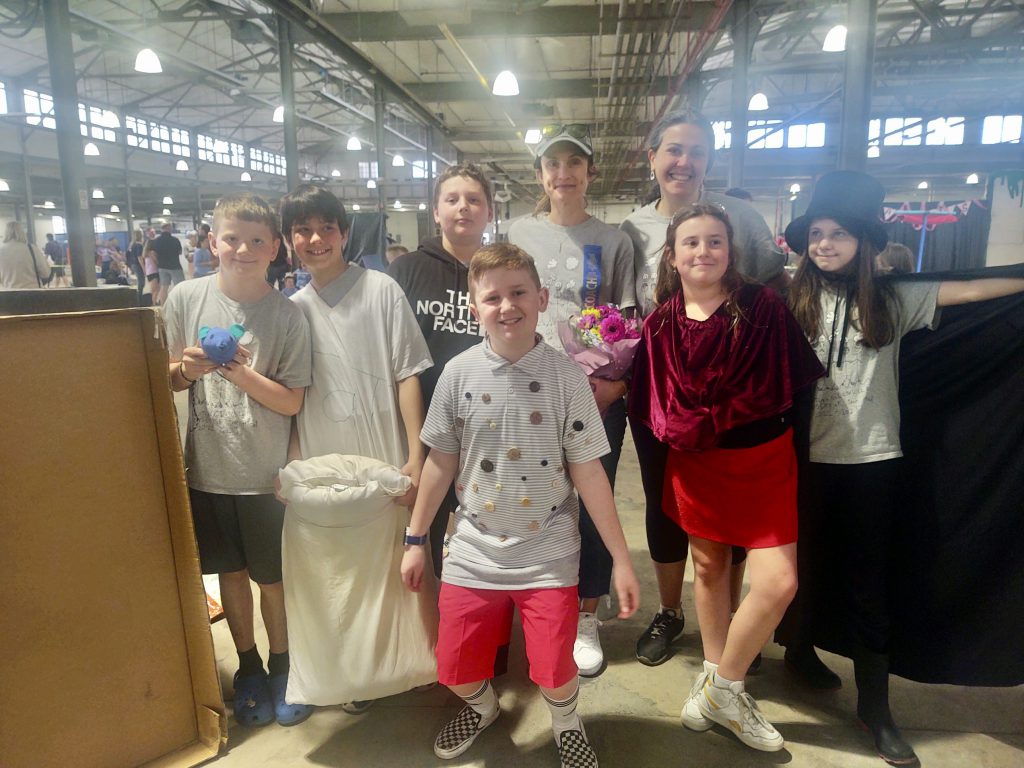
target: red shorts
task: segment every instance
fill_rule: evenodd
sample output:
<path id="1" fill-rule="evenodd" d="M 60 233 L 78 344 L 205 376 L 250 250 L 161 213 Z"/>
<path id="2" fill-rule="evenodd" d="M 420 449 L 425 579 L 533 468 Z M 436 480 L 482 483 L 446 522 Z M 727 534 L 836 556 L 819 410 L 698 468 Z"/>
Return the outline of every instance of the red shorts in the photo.
<path id="1" fill-rule="evenodd" d="M 558 688 L 576 676 L 578 671 L 572 653 L 577 631 L 578 587 L 524 589 L 520 590 L 483 590 L 442 583 L 439 598 L 440 619 L 436 649 L 439 683 L 446 685 L 458 685 L 490 679 L 494 676 L 494 662 L 498 649 L 509 642 L 514 608 L 518 607 L 521 615 L 531 680 L 544 688 Z"/>

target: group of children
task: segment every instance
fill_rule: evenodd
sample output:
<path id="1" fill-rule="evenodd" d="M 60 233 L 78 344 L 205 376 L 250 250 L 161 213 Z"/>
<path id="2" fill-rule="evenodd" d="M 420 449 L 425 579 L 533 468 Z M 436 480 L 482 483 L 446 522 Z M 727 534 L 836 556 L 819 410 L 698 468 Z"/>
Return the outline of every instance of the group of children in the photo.
<path id="1" fill-rule="evenodd" d="M 587 215 L 585 193 L 596 172 L 589 132 L 584 125 L 548 126 L 536 151 L 536 174 L 546 196 L 536 215 L 513 223 L 508 242 L 479 247 L 494 208 L 487 179 L 472 164 L 450 167 L 437 181 L 433 208 L 442 234 L 392 262 L 388 276 L 344 261 L 348 221 L 342 203 L 325 188 L 305 184 L 283 198 L 279 214 L 251 194 L 221 199 L 214 213 L 211 246 L 221 265 L 216 277 L 177 286 L 164 305 L 173 389 L 189 389 L 188 479 L 203 572 L 220 574 L 222 601 L 239 657 L 234 712 L 240 724 L 299 723 L 312 708 L 287 699 L 288 641 L 281 576 L 280 535 L 286 510 L 273 494 L 276 474 L 288 460 L 338 453 L 378 458 L 412 478 L 412 489 L 396 502 L 411 508 L 400 578 L 417 591 L 431 566 L 440 577 L 437 679 L 466 702 L 433 743 L 438 758 L 462 754 L 501 711 L 492 679 L 519 608 L 531 678 L 542 690 L 563 767 L 598 765 L 577 710 L 578 674 L 598 674 L 603 664 L 595 614 L 599 598 L 615 590 L 622 619 L 637 611 L 639 590 L 611 490 L 629 412 L 642 462 L 650 540 L 662 606 L 636 647 L 642 663 L 662 663 L 683 626 L 680 596 L 687 540 L 695 562 L 695 597 L 704 651 L 703 668 L 683 703 L 682 723 L 700 732 L 720 723 L 753 749 L 777 751 L 785 742 L 744 689 L 744 677 L 802 584 L 817 577 L 797 556 L 797 542 L 853 573 L 848 594 L 805 593 L 800 613 L 818 596 L 849 605 L 851 624 L 845 628 L 859 686 L 858 710 L 884 760 L 900 765 L 917 759 L 892 722 L 887 695 L 886 546 L 899 458 L 896 356 L 901 335 L 934 322 L 937 307 L 1024 290 L 1021 279 L 892 287 L 875 280 L 875 257 L 886 239 L 877 217 L 882 188 L 867 175 L 838 171 L 820 180 L 808 211 L 787 228 L 786 241 L 803 257 L 787 301 L 749 277 L 776 278 L 783 262 L 764 223 L 701 189 L 715 147 L 710 127 L 695 113 L 676 113 L 662 122 L 648 156 L 662 196 L 619 231 Z M 557 345 L 556 324 L 590 305 L 612 303 L 646 317 L 631 382 L 589 378 Z M 266 269 L 277 252 L 279 231 L 311 275 L 311 284 L 288 300 L 265 282 Z M 246 330 L 234 360 L 219 366 L 198 345 L 201 327 L 237 324 Z M 786 654 L 794 669 L 819 682 L 832 674 L 814 655 L 817 627 L 806 621 Z M 266 670 L 255 646 L 250 578 L 257 582 L 271 649 Z M 810 493 L 798 516 L 798 465 L 801 486 L 828 490 L 830 527 L 808 524 L 825 514 L 824 501 Z M 750 591 L 739 601 L 734 589 L 737 554 L 749 561 Z M 347 702 L 347 711 L 363 711 L 368 702 Z"/>

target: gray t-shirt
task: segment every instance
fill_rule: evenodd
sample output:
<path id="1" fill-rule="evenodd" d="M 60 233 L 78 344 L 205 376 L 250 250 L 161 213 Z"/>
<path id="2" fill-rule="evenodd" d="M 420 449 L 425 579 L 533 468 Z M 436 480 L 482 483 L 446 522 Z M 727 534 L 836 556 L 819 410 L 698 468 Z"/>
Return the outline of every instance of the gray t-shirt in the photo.
<path id="1" fill-rule="evenodd" d="M 764 283 L 782 273 L 787 259 L 776 243 L 767 224 L 761 215 L 745 201 L 712 192 L 703 192 L 700 202 L 720 205 L 726 211 L 734 232 L 735 245 L 739 253 L 737 268 L 743 275 Z M 653 297 L 659 264 L 664 250 L 666 234 L 671 219 L 657 212 L 657 200 L 638 209 L 626 217 L 619 228 L 630 237 L 634 247 L 637 303 L 643 316 L 647 316 L 654 308 Z"/>
<path id="2" fill-rule="evenodd" d="M 609 303 L 618 305 L 622 309 L 635 306 L 633 252 L 631 241 L 623 233 L 593 217 L 578 225 L 566 227 L 551 223 L 547 215 L 522 217 L 511 222 L 508 233 L 509 241 L 522 248 L 534 258 L 542 284 L 551 293 L 548 308 L 539 318 L 537 330 L 546 342 L 558 349 L 562 348 L 557 331 L 558 323 L 580 312 L 583 307 Z M 599 248 L 600 258 L 588 262 L 584 257 L 584 251 L 589 245 Z"/>
<path id="3" fill-rule="evenodd" d="M 232 495 L 273 494 L 276 474 L 286 464 L 291 418 L 265 407 L 214 371 L 199 379 L 189 390 L 189 415 L 185 451 L 188 485 L 200 491 Z M 255 371 L 289 388 L 307 387 L 311 380 L 311 355 L 309 327 L 300 309 L 274 289 L 255 303 L 243 304 L 227 298 L 218 287 L 218 276 L 180 282 L 171 291 L 161 311 L 165 324 L 170 359 L 180 359 L 185 347 L 197 345 L 201 326 L 228 328 L 237 322 L 248 331 L 242 342 L 253 355 L 250 364 Z"/>
<path id="4" fill-rule="evenodd" d="M 851 323 L 846 338 L 842 366 L 838 364 L 841 331 L 846 307 L 845 295 L 825 290 L 821 298 L 821 328 L 817 337 L 811 341 L 819 360 L 828 368 L 830 343 L 832 348 L 832 362 L 829 376 L 818 381 L 811 424 L 810 461 L 832 464 L 858 464 L 902 457 L 899 436 L 900 424 L 898 366 L 901 337 L 910 331 L 933 326 L 938 321 L 937 297 L 940 283 L 894 283 L 897 306 L 893 307 L 895 320 L 895 341 L 877 350 L 860 343 L 862 336 L 851 324 L 856 315 L 856 306 L 851 306 Z M 836 338 L 832 342 L 833 324 Z"/>
<path id="5" fill-rule="evenodd" d="M 582 370 L 563 353 L 539 340 L 535 347 L 514 364 L 492 351 L 487 340 L 450 360 L 440 377 L 420 437 L 425 444 L 442 452 L 461 455 L 455 489 L 459 500 L 448 556 L 444 562 L 442 580 L 460 586 L 484 589 L 522 589 L 572 586 L 578 582 L 580 540 L 578 529 L 579 508 L 567 465 L 597 459 L 611 450 L 593 396 Z"/>

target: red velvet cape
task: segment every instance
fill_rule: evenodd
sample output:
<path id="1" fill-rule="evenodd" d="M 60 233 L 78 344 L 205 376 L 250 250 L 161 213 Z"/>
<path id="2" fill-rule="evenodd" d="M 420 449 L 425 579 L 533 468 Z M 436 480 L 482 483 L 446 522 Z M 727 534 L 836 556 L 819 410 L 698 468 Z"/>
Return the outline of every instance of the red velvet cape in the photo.
<path id="1" fill-rule="evenodd" d="M 681 291 L 646 319 L 636 357 L 629 401 L 629 416 L 648 426 L 659 440 L 678 450 L 702 450 L 716 445 L 720 436 L 730 429 L 781 414 L 793 406 L 793 395 L 824 375 L 823 367 L 782 299 L 770 288 L 752 284 L 741 287 L 738 302 L 743 315 L 734 329 L 730 328 L 732 320 L 722 305 L 706 322 L 687 318 Z"/>

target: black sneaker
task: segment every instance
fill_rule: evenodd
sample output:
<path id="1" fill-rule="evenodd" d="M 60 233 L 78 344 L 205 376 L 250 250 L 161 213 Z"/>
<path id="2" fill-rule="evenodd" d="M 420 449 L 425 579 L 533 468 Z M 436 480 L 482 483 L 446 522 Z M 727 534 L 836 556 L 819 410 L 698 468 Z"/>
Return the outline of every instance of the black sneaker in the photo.
<path id="1" fill-rule="evenodd" d="M 464 706 L 457 715 L 442 728 L 435 741 L 434 748 L 435 755 L 443 759 L 451 759 L 460 755 L 467 750 L 482 731 L 496 720 L 500 712 L 500 708 L 496 707 L 494 712 L 489 716 L 485 717 L 469 706 Z"/>
<path id="2" fill-rule="evenodd" d="M 562 733 L 556 740 L 558 745 L 561 768 L 598 768 L 598 763 L 596 755 L 593 750 L 580 723 L 580 730 L 569 730 Z"/>
<path id="3" fill-rule="evenodd" d="M 636 642 L 636 659 L 647 666 L 656 666 L 662 664 L 671 657 L 670 646 L 674 639 L 680 635 L 684 627 L 685 621 L 681 611 L 678 615 L 675 609 L 670 609 L 657 613 L 649 626 Z"/>

